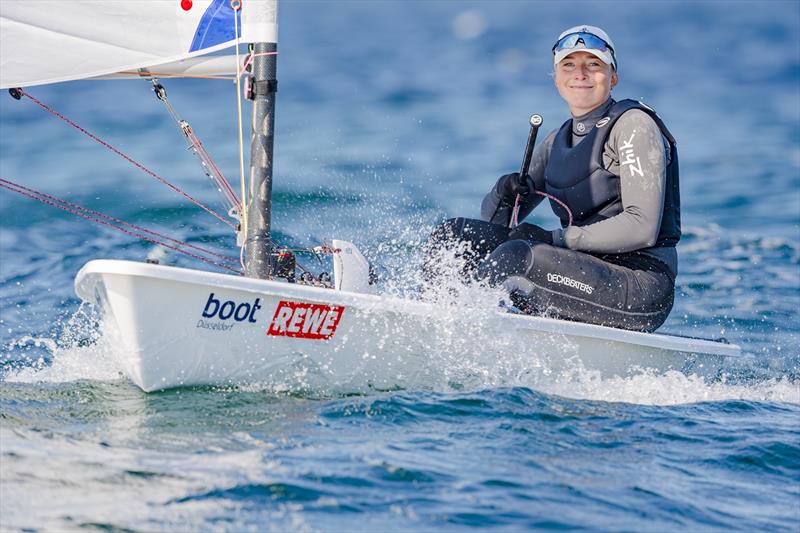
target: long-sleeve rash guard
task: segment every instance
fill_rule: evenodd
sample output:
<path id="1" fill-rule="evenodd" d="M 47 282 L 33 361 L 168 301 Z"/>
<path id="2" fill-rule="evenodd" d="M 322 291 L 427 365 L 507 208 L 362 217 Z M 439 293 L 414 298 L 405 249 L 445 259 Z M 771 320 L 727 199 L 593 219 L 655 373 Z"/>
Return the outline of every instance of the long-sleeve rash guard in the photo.
<path id="1" fill-rule="evenodd" d="M 635 109 L 624 113 L 615 123 L 604 146 L 603 165 L 610 172 L 620 177 L 622 212 L 610 218 L 585 226 L 571 226 L 553 231 L 554 245 L 595 254 L 612 254 L 636 251 L 655 257 L 667 265 L 674 277 L 677 273 L 677 253 L 673 246 L 654 248 L 661 224 L 666 184 L 666 170 L 670 160 L 669 144 L 656 123 L 646 112 Z M 552 145 L 558 129 L 549 134 L 534 152 L 528 172 L 529 187 L 545 192 L 545 170 Z M 484 198 L 481 209 L 482 219 L 495 223 L 509 224 L 512 207 L 502 199 L 499 181 Z M 604 105 L 583 116 L 572 118 L 573 146 L 580 142 L 615 102 L 610 99 Z M 532 193 L 523 198 L 520 209 L 520 220 L 528 216 L 545 197 Z"/>

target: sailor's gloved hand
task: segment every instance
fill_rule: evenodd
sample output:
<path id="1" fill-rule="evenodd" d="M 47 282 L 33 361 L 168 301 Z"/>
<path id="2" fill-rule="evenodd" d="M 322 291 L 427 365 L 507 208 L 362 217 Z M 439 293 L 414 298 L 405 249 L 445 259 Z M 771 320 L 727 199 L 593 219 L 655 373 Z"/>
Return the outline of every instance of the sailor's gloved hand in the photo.
<path id="1" fill-rule="evenodd" d="M 509 240 L 518 239 L 524 239 L 524 240 L 541 242 L 552 245 L 553 243 L 553 238 L 551 230 L 546 230 L 535 224 L 521 223 L 510 231 L 509 236 Z"/>
<path id="2" fill-rule="evenodd" d="M 530 191 L 528 183 L 528 176 L 522 176 L 517 172 L 514 173 L 506 174 L 500 177 L 497 183 L 497 190 L 501 198 L 508 203 L 513 205 L 517 195 L 526 196 Z"/>

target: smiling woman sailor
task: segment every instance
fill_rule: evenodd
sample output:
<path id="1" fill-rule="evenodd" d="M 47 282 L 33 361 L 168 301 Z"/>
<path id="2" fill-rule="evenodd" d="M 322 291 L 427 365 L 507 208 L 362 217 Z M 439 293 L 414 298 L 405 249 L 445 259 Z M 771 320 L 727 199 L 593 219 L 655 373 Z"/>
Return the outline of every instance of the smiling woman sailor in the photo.
<path id="1" fill-rule="evenodd" d="M 602 29 L 584 25 L 564 30 L 553 47 L 556 89 L 569 106 L 572 116 L 537 146 L 525 173 L 504 174 L 482 201 L 482 221 L 462 218 L 447 220 L 433 232 L 430 243 L 433 247 L 467 242 L 472 249 L 466 254 L 468 275 L 508 290 L 515 305 L 527 313 L 545 313 L 567 319 L 634 330 L 653 331 L 664 322 L 672 307 L 677 263 L 676 244 L 681 237 L 678 178 L 678 161 L 675 140 L 651 108 L 632 100 L 616 101 L 609 96 L 618 79 L 615 45 Z M 515 224 L 515 205 L 522 220 L 547 196 L 553 210 L 560 219 L 562 228 L 550 231 L 530 223 Z"/>

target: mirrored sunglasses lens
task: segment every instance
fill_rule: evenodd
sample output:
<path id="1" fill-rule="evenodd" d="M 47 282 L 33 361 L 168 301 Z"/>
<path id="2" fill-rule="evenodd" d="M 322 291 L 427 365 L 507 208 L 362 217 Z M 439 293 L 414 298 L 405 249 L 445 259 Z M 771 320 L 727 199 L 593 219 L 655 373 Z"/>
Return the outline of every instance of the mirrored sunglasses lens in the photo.
<path id="1" fill-rule="evenodd" d="M 554 48 L 555 51 L 575 48 L 578 44 L 582 44 L 586 48 L 597 49 L 602 51 L 606 51 L 608 47 L 607 43 L 595 35 L 587 33 L 574 33 L 566 36 L 559 41 Z"/>

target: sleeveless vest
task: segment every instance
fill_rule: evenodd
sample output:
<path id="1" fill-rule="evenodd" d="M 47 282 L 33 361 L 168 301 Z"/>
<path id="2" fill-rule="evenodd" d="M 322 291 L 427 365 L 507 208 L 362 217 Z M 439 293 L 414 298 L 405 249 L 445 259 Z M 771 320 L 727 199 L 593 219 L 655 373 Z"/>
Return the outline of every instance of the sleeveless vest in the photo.
<path id="1" fill-rule="evenodd" d="M 603 163 L 604 147 L 613 126 L 622 114 L 632 109 L 639 109 L 645 112 L 655 121 L 664 137 L 670 142 L 670 161 L 667 167 L 664 202 L 660 229 L 655 247 L 674 246 L 681 237 L 680 219 L 679 170 L 677 149 L 675 140 L 662 121 L 653 110 L 634 100 L 623 100 L 613 104 L 603 119 L 599 121 L 577 146 L 572 147 L 572 118 L 566 121 L 555 136 L 545 171 L 545 191 L 565 203 L 573 213 L 573 225 L 584 226 L 615 216 L 623 211 L 620 186 L 620 177 L 605 169 Z M 558 204 L 550 199 L 553 211 L 560 218 L 563 228 L 568 225 L 568 213 Z"/>

